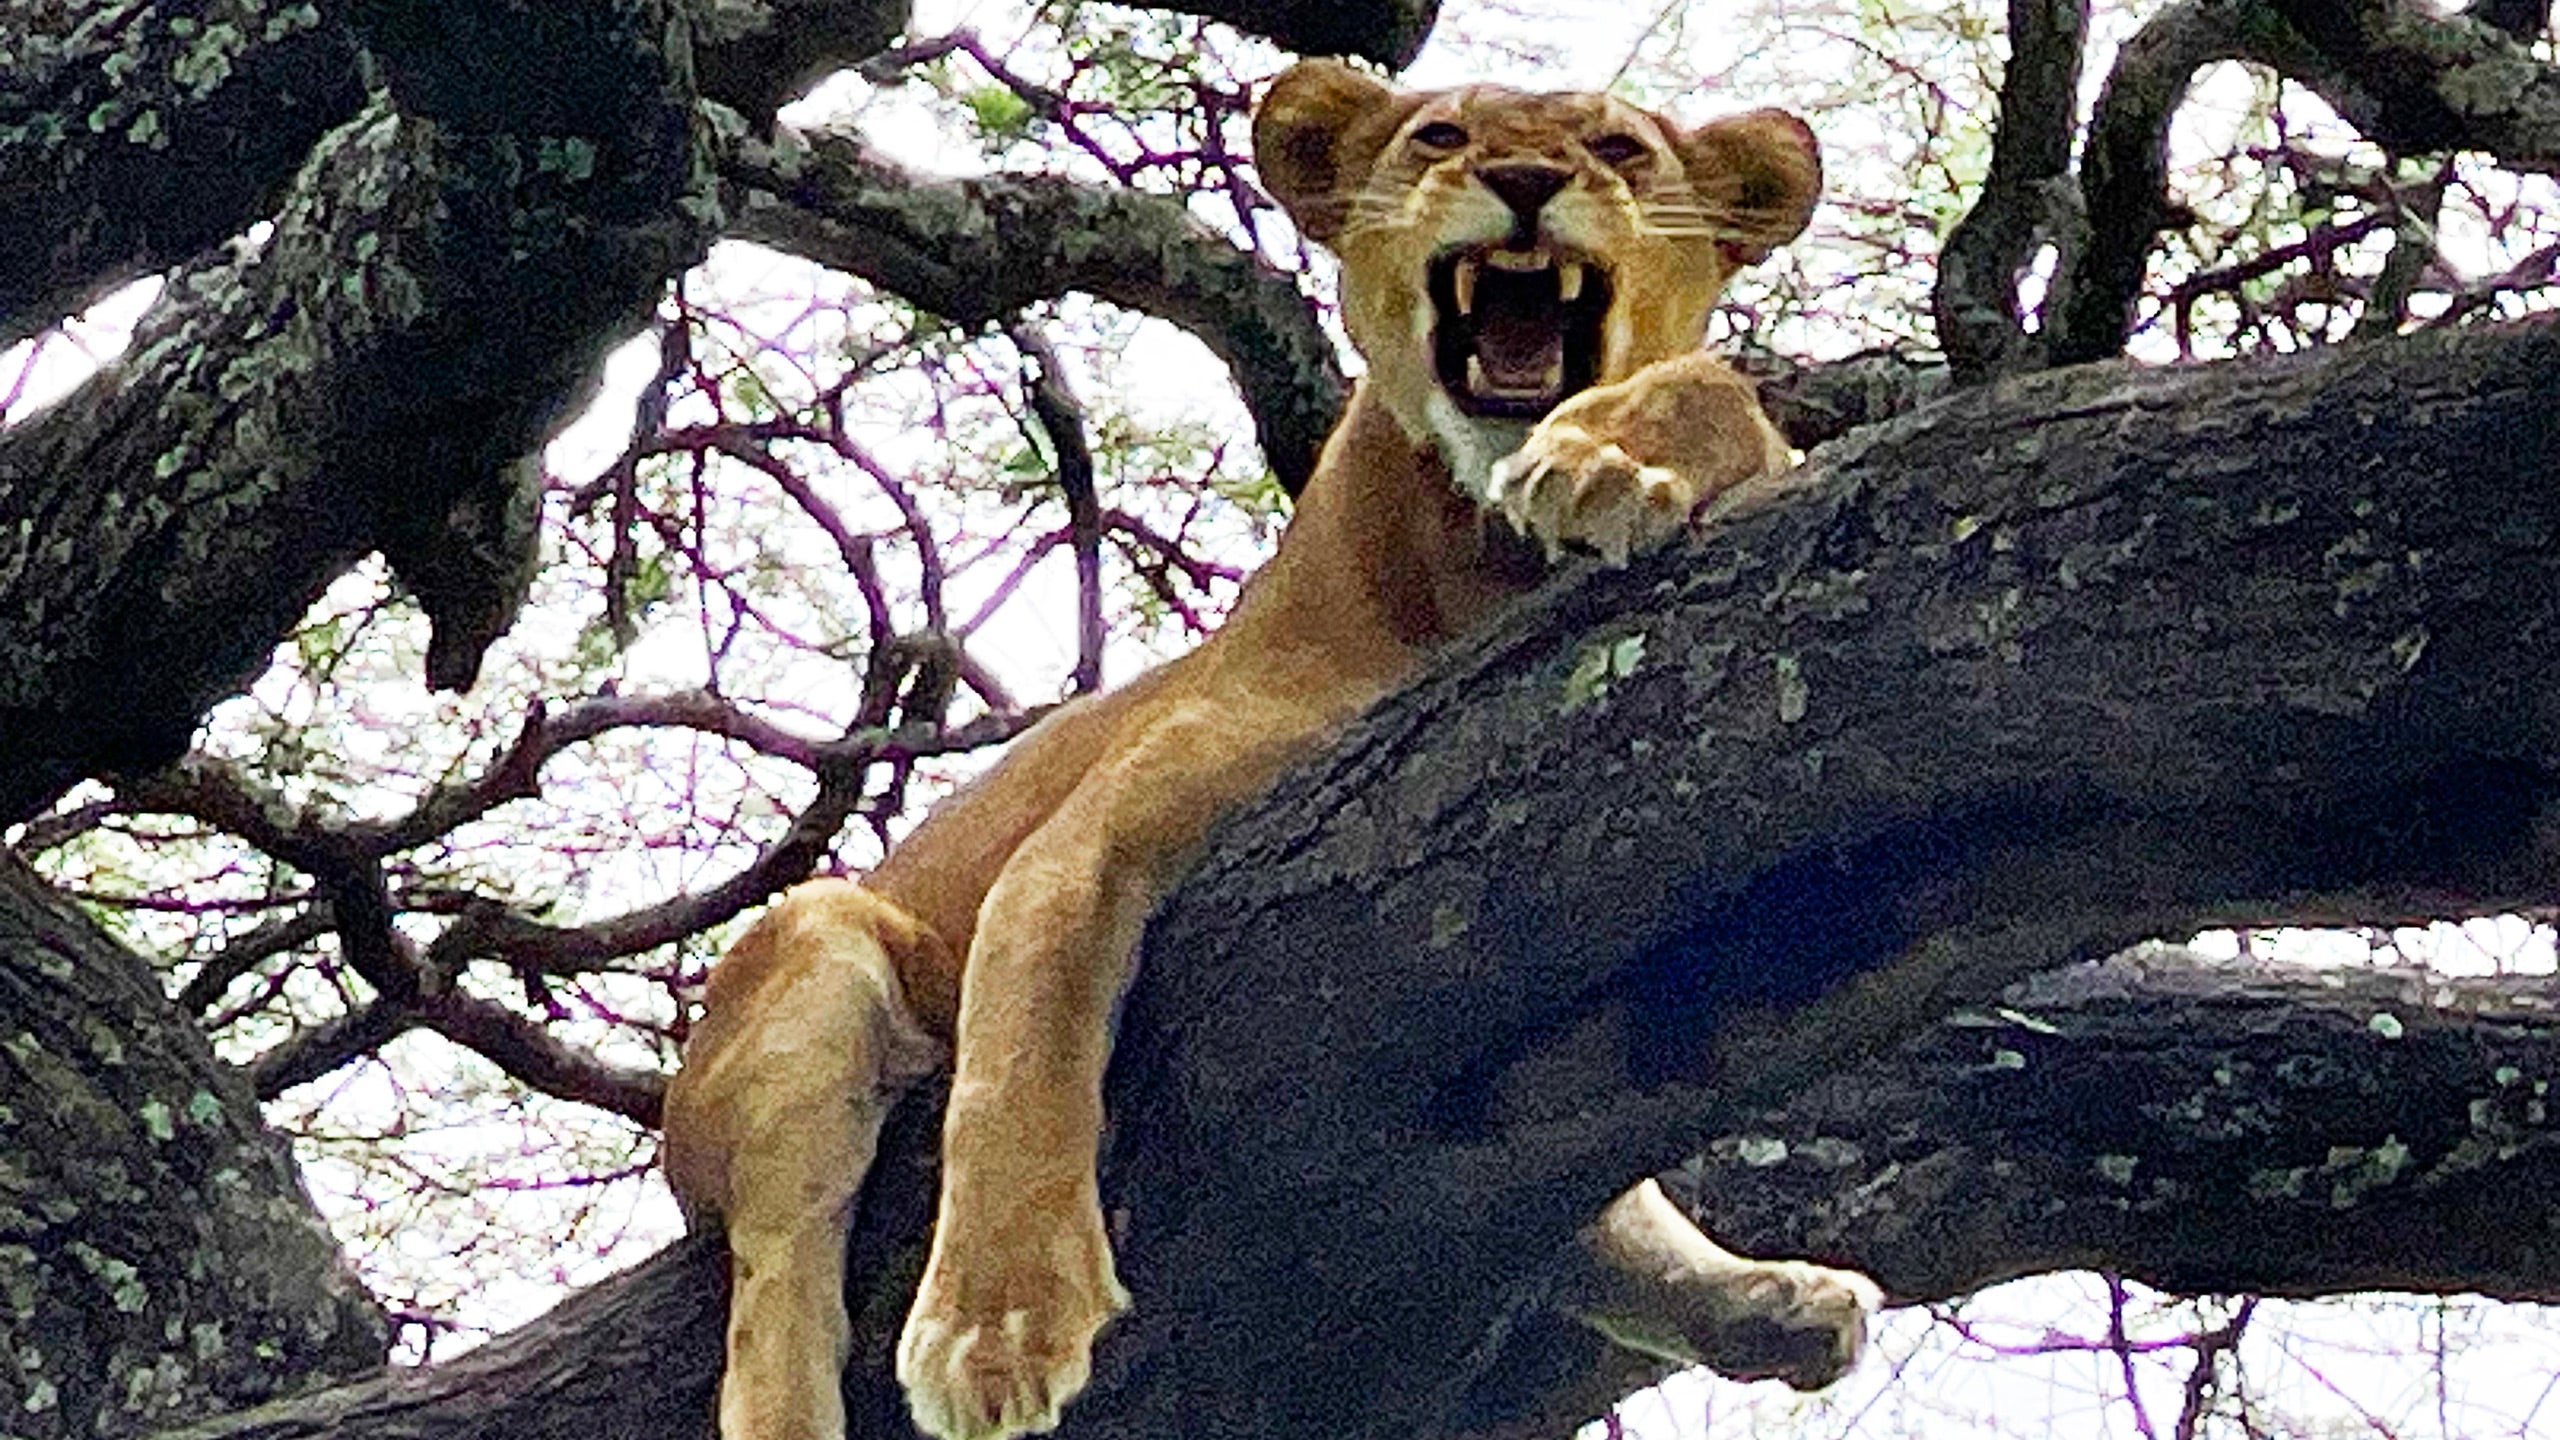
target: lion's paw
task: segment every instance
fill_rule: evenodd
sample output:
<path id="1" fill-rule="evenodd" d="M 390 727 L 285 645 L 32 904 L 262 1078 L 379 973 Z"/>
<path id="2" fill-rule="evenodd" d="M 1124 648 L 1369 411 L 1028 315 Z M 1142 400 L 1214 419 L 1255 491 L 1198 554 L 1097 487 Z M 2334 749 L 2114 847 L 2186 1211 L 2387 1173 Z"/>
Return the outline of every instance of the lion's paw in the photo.
<path id="1" fill-rule="evenodd" d="M 1672 469 L 1641 463 L 1618 445 L 1553 416 L 1533 430 L 1519 451 L 1495 464 L 1491 479 L 1491 498 L 1518 531 L 1541 542 L 1551 556 L 1568 544 L 1587 545 L 1611 565 L 1623 565 L 1631 554 L 1662 544 L 1682 530 L 1698 497 L 1698 488 Z"/>
<path id="2" fill-rule="evenodd" d="M 899 1342 L 896 1367 L 918 1429 L 944 1440 L 992 1440 L 1053 1430 L 1064 1405 L 1088 1383 L 1094 1337 L 1130 1302 L 1115 1273 L 1098 1212 L 1069 1219 L 1053 1218 L 1005 1226 L 1002 1246 L 942 1243 L 961 1226 L 943 1229 Z M 1025 1229 L 1052 1231 L 1045 1244 L 1023 1233 Z"/>
<path id="3" fill-rule="evenodd" d="M 1853 1368 L 1864 1347 L 1868 1318 L 1883 1304 L 1879 1287 L 1863 1275 L 1796 1261 L 1760 1261 L 1743 1287 L 1753 1324 L 1743 1325 L 1727 1336 L 1727 1349 L 1717 1359 L 1720 1372 L 1739 1378 L 1776 1378 L 1799 1390 L 1816 1390 L 1832 1384 Z"/>

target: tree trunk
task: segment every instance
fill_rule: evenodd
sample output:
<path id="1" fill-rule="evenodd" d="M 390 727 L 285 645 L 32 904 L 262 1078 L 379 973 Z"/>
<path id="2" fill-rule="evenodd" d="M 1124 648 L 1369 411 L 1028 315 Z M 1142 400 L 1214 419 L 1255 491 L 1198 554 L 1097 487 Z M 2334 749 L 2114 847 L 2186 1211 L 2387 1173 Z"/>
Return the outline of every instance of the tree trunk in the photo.
<path id="1" fill-rule="evenodd" d="M 0 436 L 0 700 L 0 820 L 24 819 L 82 776 L 174 759 L 203 712 L 247 682 L 327 583 L 369 552 L 382 551 L 434 623 L 429 680 L 467 686 L 485 646 L 506 628 L 532 577 L 539 473 L 526 462 L 611 346 L 634 330 L 671 276 L 703 251 L 710 233 L 679 204 L 702 182 L 687 75 L 659 50 L 668 16 L 653 6 L 586 0 L 582 4 L 444 6 L 438 24 L 410 29 L 394 6 L 358 6 L 397 104 L 377 103 L 330 131 L 313 149 L 265 242 L 179 272 L 119 366 L 70 400 Z M 485 46 L 527 55 L 578 54 L 583 65 L 488 72 Z M 0 143 L 0 174 L 21 152 Z"/>
<path id="2" fill-rule="evenodd" d="M 263 1127 L 238 1071 L 215 1058 L 193 1021 L 167 1002 L 146 965 L 4 852 L 0 852 L 0 1414 L 6 1434 L 34 1439 L 127 1435 L 216 1409 L 248 1404 L 322 1377 L 349 1375 L 380 1364 L 388 1330 L 308 1202 L 286 1147 Z"/>
<path id="3" fill-rule="evenodd" d="M 1905 1298 L 1944 1294 L 2038 1268 L 2096 1262 L 2170 1283 L 2314 1292 L 2382 1283 L 2548 1297 L 2555 1277 L 2533 1238 L 2548 1220 L 2553 1136 L 2538 1089 L 2555 1037 L 2527 985 L 2363 989 L 2220 972 L 2115 970 L 2019 992 L 2009 1009 L 1947 1022 L 2027 974 L 2214 922 L 2392 920 L 2536 904 L 2546 896 L 2559 712 L 2538 644 L 2560 617 L 2560 496 L 2546 483 L 2560 442 L 2560 327 L 2446 333 L 2270 363 L 2162 372 L 2093 366 L 1973 391 L 1822 455 L 1782 501 L 1630 570 L 1571 573 L 1223 829 L 1206 864 L 1156 918 L 1121 1030 L 1104 1180 L 1136 1309 L 1105 1337 L 1094 1387 L 1061 1434 L 1419 1436 L 1499 1427 L 1590 1357 L 1566 1331 L 1518 1317 L 1572 1278 L 1556 1264 L 1574 1230 L 1632 1178 L 1698 1152 L 1710 1225 L 1737 1243 L 1870 1264 Z M 849 1388 L 882 1405 L 881 1353 L 911 1276 L 926 1134 L 909 1107 L 852 1268 L 865 1339 Z M 701 1388 L 668 1392 L 660 1420 L 709 1414 Z M 690 1251 L 622 1284 L 657 1285 Z"/>

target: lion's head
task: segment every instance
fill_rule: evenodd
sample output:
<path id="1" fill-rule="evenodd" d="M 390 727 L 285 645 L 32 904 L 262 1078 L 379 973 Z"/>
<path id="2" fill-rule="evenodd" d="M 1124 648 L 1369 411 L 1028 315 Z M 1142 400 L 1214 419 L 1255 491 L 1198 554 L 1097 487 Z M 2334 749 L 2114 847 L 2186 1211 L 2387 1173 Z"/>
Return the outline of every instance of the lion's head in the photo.
<path id="1" fill-rule="evenodd" d="M 1694 348 L 1730 274 L 1801 231 L 1820 189 L 1819 153 L 1808 128 L 1791 114 L 1764 109 L 1686 129 L 1601 93 L 1532 94 L 1487 85 L 1437 92 L 1404 92 L 1338 62 L 1307 61 L 1276 79 L 1254 117 L 1254 146 L 1263 181 L 1302 231 L 1340 256 L 1344 322 L 1369 365 L 1369 386 L 1417 443 L 1435 443 L 1461 481 L 1478 481 L 1536 420 L 1573 394 Z"/>

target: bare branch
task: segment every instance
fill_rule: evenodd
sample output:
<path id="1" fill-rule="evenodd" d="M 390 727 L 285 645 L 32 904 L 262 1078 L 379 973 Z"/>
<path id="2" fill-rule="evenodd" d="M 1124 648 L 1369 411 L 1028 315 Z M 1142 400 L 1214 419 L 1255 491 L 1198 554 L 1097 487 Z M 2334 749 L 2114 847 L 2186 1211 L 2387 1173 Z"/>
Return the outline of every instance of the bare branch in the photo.
<path id="1" fill-rule="evenodd" d="M 269 1100 L 298 1085 L 315 1080 L 373 1053 L 417 1023 L 417 1013 L 404 1005 L 377 999 L 332 1020 L 303 1028 L 263 1052 L 245 1068 L 251 1085 L 260 1100 Z"/>
<path id="2" fill-rule="evenodd" d="M 2082 211 L 2090 225 L 2084 248 L 2061 273 L 2048 315 L 2048 358 L 2058 366 L 2117 354 L 2131 328 L 2133 309 L 2154 239 L 2172 223 L 2166 194 L 2168 127 L 2198 69 L 2229 58 L 2270 58 L 2250 25 L 2265 22 L 2257 0 L 2178 0 L 2148 21 L 2120 50 L 2093 113 L 2081 166 Z M 2299 70 L 2313 59 L 2297 42 L 2288 53 Z"/>
<path id="3" fill-rule="evenodd" d="M 1068 386 L 1054 350 L 1032 330 L 1017 325 L 1010 336 L 1031 366 L 1026 383 L 1031 411 L 1054 456 L 1056 480 L 1064 494 L 1069 517 L 1068 542 L 1077 573 L 1078 643 L 1072 686 L 1077 694 L 1091 694 L 1101 689 L 1103 652 L 1107 637 L 1101 564 L 1102 523 L 1093 454 L 1087 437 L 1085 411 Z"/>
<path id="4" fill-rule="evenodd" d="M 2089 0 L 2010 0 L 2009 55 L 2002 81 L 1995 146 L 1981 196 L 1945 242 L 1934 299 L 1938 339 L 1958 383 L 1974 383 L 2011 370 L 2040 367 L 2043 357 L 2020 321 L 2018 283 L 2041 238 L 2058 246 L 2065 270 L 2081 245 L 2069 207 L 2057 207 L 2058 186 L 2068 173 L 2078 111 L 2078 83 L 2088 27 Z"/>
<path id="5" fill-rule="evenodd" d="M 675 942 L 722 923 L 812 873 L 839 829 L 862 799 L 861 774 L 869 764 L 968 751 L 1007 740 L 1040 718 L 1037 713 L 984 717 L 953 728 L 903 727 L 884 733 L 856 733 L 822 747 L 816 764 L 819 792 L 782 835 L 736 875 L 709 888 L 576 928 L 550 925 L 493 903 L 469 907 L 427 948 L 430 967 L 442 973 L 470 958 L 491 958 L 531 972 L 574 973 Z"/>
<path id="6" fill-rule="evenodd" d="M 448 990 L 423 997 L 415 1007 L 415 1023 L 481 1055 L 514 1079 L 536 1092 L 605 1109 L 645 1127 L 657 1127 L 667 1077 L 659 1069 L 617 1066 L 557 1038 L 539 1022 L 495 1002 Z"/>
<path id="7" fill-rule="evenodd" d="M 212 1010 L 232 984 L 267 960 L 306 946 L 329 932 L 334 922 L 325 907 L 314 906 L 266 924 L 236 939 L 205 960 L 175 998 L 177 1006 L 190 1015 L 202 1015 Z"/>
<path id="8" fill-rule="evenodd" d="M 2498 27 L 2468 16 L 2439 17 L 2396 0 L 2181 0 L 2154 16 L 2122 50 L 2093 117 L 2082 166 L 2082 209 L 2091 226 L 2087 251 L 2066 269 L 2056 295 L 2050 355 L 2060 365 L 2116 354 L 2127 332 L 2153 240 L 2173 222 L 2165 193 L 2167 128 L 2197 70 L 2216 61 L 2239 59 L 2261 64 L 2312 89 L 2375 142 L 2398 155 L 2483 150 L 2513 169 L 2560 171 L 2560 68 L 2542 61 Z"/>
<path id="9" fill-rule="evenodd" d="M 831 265 L 962 324 L 1000 324 L 1029 304 L 1076 290 L 1169 320 L 1196 335 L 1227 364 L 1253 415 L 1268 462 L 1291 492 L 1303 483 L 1347 390 L 1336 354 L 1292 278 L 1205 229 L 1174 198 L 1039 175 L 935 182 L 909 175 L 845 135 L 809 136 L 805 153 L 740 142 L 722 165 L 730 233 Z"/>

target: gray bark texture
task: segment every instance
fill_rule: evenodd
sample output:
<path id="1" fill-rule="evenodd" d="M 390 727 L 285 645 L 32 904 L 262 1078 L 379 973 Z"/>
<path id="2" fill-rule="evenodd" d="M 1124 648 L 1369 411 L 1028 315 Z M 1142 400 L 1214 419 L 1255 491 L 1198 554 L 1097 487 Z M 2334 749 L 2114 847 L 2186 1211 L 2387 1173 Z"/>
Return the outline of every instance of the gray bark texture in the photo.
<path id="1" fill-rule="evenodd" d="M 397 6 L 344 6 L 370 33 L 390 91 L 320 137 L 285 195 L 271 236 L 183 267 L 117 369 L 56 408 L 0 436 L 0 647 L 13 661 L 0 682 L 0 728 L 11 754 L 0 770 L 0 816 L 23 819 L 81 776 L 174 759 L 204 710 L 244 685 L 329 581 L 371 551 L 382 551 L 433 621 L 430 680 L 465 687 L 485 646 L 511 623 L 534 563 L 539 476 L 525 460 L 580 391 L 605 349 L 636 328 L 670 276 L 703 251 L 703 168 L 680 46 L 670 61 L 662 8 L 596 2 L 577 6 L 442 6 L 438 23 L 417 27 Z M 554 70 L 483 73 L 488 53 L 581 57 Z"/>
<path id="2" fill-rule="evenodd" d="M 2269 363 L 2163 372 L 2104 366 L 2000 382 L 1842 442 L 1766 508 L 1626 570 L 1571 572 L 1231 824 L 1151 928 L 1114 1063 L 1104 1182 L 1136 1308 L 1101 1345 L 1095 1386 L 1062 1435 L 1406 1436 L 1504 1433 L 1578 1388 L 1596 1347 L 1541 1312 L 1572 1289 L 1568 1237 L 1630 1179 L 1668 1167 L 1719 1235 L 1743 1247 L 1869 1266 L 1900 1299 L 1941 1297 L 2032 1270 L 2095 1263 L 2169 1284 L 2316 1293 L 2381 1284 L 2550 1297 L 2552 986 L 2262 974 L 2154 953 L 2001 991 L 2030 975 L 2215 922 L 2394 920 L 2535 905 L 2547 895 L 2559 715 L 2538 644 L 2560 613 L 2559 498 L 2544 481 L 2560 448 L 2560 327 L 2442 333 Z M 884 1368 L 929 1196 L 929 1106 L 906 1107 L 848 1271 L 862 1338 L 849 1382 L 860 1434 L 902 1434 Z M 707 1426 L 709 1329 L 691 1309 L 626 1381 Z M 403 1404 L 330 1411 L 338 1434 L 420 1434 L 429 1410 L 414 1390 Z M 661 1290 L 711 1273 L 689 1248 L 579 1302 Z M 197 1434 L 285 1433 L 312 1422 L 290 1405 Z M 558 1332 L 492 1347 L 530 1365 Z"/>
<path id="3" fill-rule="evenodd" d="M 307 1203 L 285 1145 L 263 1127 L 239 1072 L 217 1060 L 191 1022 L 172 1007 L 141 962 L 6 853 L 0 851 L 0 1432 L 33 1440 L 131 1434 L 380 1365 L 388 1329 Z"/>

